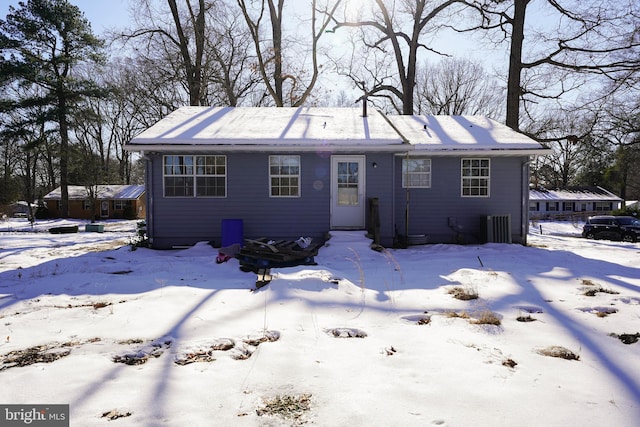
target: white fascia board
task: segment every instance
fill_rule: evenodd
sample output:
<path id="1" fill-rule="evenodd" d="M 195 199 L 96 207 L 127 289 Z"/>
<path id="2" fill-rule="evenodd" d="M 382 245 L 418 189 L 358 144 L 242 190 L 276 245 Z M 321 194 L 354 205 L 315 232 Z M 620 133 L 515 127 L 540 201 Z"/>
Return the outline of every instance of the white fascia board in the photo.
<path id="1" fill-rule="evenodd" d="M 268 145 L 264 144 L 228 145 L 204 144 L 180 144 L 176 145 L 158 144 L 131 144 L 125 145 L 125 150 L 135 152 L 221 152 L 227 153 L 234 152 L 317 152 L 324 151 L 334 153 L 358 152 L 369 153 L 379 152 L 394 153 L 399 156 L 432 156 L 436 157 L 453 156 L 498 156 L 502 157 L 509 156 L 536 156 L 552 154 L 553 150 L 545 148 L 517 148 L 507 149 L 503 148 L 493 149 L 466 149 L 430 150 L 418 149 L 411 145 L 393 142 L 389 144 L 371 145 L 328 145 L 324 146 L 312 145 Z"/>
<path id="2" fill-rule="evenodd" d="M 129 144 L 124 147 L 126 151 L 137 152 L 181 152 L 185 153 L 190 152 L 224 152 L 226 153 L 235 152 L 329 152 L 389 152 L 393 153 L 407 149 L 396 142 L 392 144 L 368 145 L 311 145 L 266 145 L 262 144 L 256 145 L 225 145 L 207 144 L 189 145 L 185 144 L 175 145 L 133 144 Z"/>
<path id="3" fill-rule="evenodd" d="M 472 156 L 504 157 L 513 156 L 538 156 L 551 154 L 554 150 L 542 148 L 540 149 L 530 148 L 524 149 L 483 149 L 485 150 L 471 149 L 467 150 L 461 149 L 439 150 L 424 150 L 408 149 L 401 153 L 397 153 L 398 156 L 429 157 L 449 157 Z"/>

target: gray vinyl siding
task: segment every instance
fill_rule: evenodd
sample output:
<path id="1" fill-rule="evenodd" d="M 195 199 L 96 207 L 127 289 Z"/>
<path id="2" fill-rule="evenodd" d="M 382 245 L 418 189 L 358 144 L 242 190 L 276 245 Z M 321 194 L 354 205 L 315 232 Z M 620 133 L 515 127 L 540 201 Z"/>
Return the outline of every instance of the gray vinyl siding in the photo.
<path id="1" fill-rule="evenodd" d="M 295 239 L 304 235 L 321 240 L 329 229 L 330 187 L 330 157 L 314 154 L 301 154 L 301 197 L 281 198 L 269 197 L 269 153 L 227 153 L 227 186 L 226 197 L 216 198 L 186 197 L 163 197 L 163 186 L 162 155 L 152 155 L 153 195 L 150 230 L 155 248 L 166 248 L 192 245 L 201 241 L 209 241 L 218 247 L 221 242 L 221 224 L 223 219 L 243 219 L 244 238 L 256 238 L 261 237 Z M 191 153 L 174 153 L 186 155 Z M 221 154 L 217 153 L 200 153 L 205 154 Z"/>
<path id="2" fill-rule="evenodd" d="M 379 202 L 380 236 L 380 243 L 385 246 L 390 247 L 393 245 L 394 235 L 394 212 L 393 208 L 394 192 L 394 176 L 396 175 L 394 159 L 396 157 L 390 153 L 372 153 L 366 155 L 366 199 L 378 198 Z M 369 224 L 368 210 L 367 208 L 367 224 Z M 373 166 L 374 162 L 376 165 L 375 169 Z"/>
<path id="3" fill-rule="evenodd" d="M 522 185 L 523 163 L 527 161 L 528 157 L 481 157 L 490 159 L 490 197 L 461 197 L 461 157 L 432 157 L 432 188 L 410 188 L 407 204 L 406 189 L 402 189 L 401 174 L 402 157 L 396 159 L 397 178 L 395 187 L 396 195 L 395 211 L 396 225 L 399 233 L 412 235 L 427 234 L 429 243 L 474 243 L 483 242 L 481 227 L 481 219 L 489 215 L 511 215 L 511 232 L 515 243 L 523 240 L 521 221 L 523 213 Z M 408 204 L 408 233 L 406 233 L 405 209 Z"/>
<path id="4" fill-rule="evenodd" d="M 297 239 L 302 236 L 311 236 L 317 241 L 324 239 L 330 230 L 331 194 L 331 155 L 327 153 L 288 153 L 301 156 L 300 197 L 274 198 L 269 195 L 269 153 L 241 153 L 225 153 L 227 161 L 227 186 L 226 197 L 218 198 L 180 197 L 163 197 L 162 155 L 149 155 L 147 184 L 147 226 L 154 248 L 169 248 L 177 246 L 188 246 L 207 240 L 217 246 L 221 245 L 221 224 L 223 219 L 243 219 L 245 238 Z M 490 197 L 461 197 L 461 157 L 439 157 L 431 156 L 431 188 L 414 188 L 409 190 L 408 207 L 408 235 L 427 234 L 429 243 L 482 243 L 481 218 L 491 215 L 511 215 L 511 230 L 514 242 L 524 242 L 522 219 L 528 214 L 528 203 L 523 201 L 523 192 L 527 191 L 528 179 L 523 165 L 529 157 L 490 157 Z M 402 157 L 389 153 L 367 153 L 366 158 L 366 199 L 379 198 L 380 244 L 389 247 L 393 245 L 398 234 L 405 235 L 407 196 L 406 189 L 402 188 Z M 212 152 L 199 154 L 222 154 Z M 192 153 L 174 153 L 185 155 Z M 369 221 L 367 208 L 367 226 Z"/>

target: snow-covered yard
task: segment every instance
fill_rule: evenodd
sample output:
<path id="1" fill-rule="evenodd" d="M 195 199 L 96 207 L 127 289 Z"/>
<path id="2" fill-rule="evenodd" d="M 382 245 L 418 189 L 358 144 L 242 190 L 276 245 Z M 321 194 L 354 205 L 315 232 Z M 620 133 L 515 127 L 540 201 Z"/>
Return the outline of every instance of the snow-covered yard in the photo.
<path id="1" fill-rule="evenodd" d="M 414 246 L 404 250 L 372 251 L 363 232 L 336 232 L 316 258 L 318 265 L 273 270 L 274 281 L 253 293 L 255 274 L 240 271 L 237 260 L 216 264 L 217 250 L 205 243 L 184 250 L 156 251 L 141 248 L 133 251 L 127 244 L 135 233 L 135 221 L 106 222 L 104 233 L 80 233 L 51 235 L 45 230 L 65 222 L 38 222 L 33 230 L 25 220 L 0 221 L 0 404 L 70 404 L 72 426 L 194 426 L 231 425 L 246 426 L 314 424 L 321 426 L 550 426 L 585 425 L 637 426 L 640 415 L 640 342 L 640 263 L 640 244 L 580 239 L 581 224 L 540 222 L 532 225 L 528 246 L 499 244 Z"/>

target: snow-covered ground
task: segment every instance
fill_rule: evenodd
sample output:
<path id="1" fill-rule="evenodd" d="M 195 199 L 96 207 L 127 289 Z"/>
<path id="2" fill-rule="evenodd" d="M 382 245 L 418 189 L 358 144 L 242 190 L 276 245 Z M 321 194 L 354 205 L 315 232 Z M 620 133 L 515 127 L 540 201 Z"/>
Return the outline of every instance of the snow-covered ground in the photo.
<path id="1" fill-rule="evenodd" d="M 372 251 L 363 232 L 336 232 L 316 258 L 317 265 L 275 269 L 272 283 L 252 293 L 256 275 L 240 271 L 237 260 L 216 264 L 217 250 L 204 243 L 185 250 L 157 251 L 141 248 L 134 251 L 127 244 L 135 234 L 136 221 L 106 222 L 104 233 L 81 232 L 74 234 L 49 234 L 47 230 L 63 221 L 38 222 L 33 230 L 25 220 L 0 221 L 0 404 L 70 404 L 72 426 L 103 426 L 109 424 L 128 426 L 248 426 L 312 424 L 322 426 L 556 426 L 581 425 L 637 426 L 640 418 L 640 343 L 631 342 L 640 334 L 640 244 L 580 239 L 581 224 L 537 222 L 531 228 L 528 247 L 503 244 L 414 246 L 404 250 Z M 455 290 L 478 299 L 458 300 L 450 293 Z M 544 356 L 555 349 L 568 358 Z"/>

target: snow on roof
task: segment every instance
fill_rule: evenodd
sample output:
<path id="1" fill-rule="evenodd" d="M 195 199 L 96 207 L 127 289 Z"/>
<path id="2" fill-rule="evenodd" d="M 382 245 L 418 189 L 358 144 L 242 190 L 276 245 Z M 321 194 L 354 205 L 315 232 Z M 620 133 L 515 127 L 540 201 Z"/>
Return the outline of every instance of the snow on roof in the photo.
<path id="1" fill-rule="evenodd" d="M 491 119 L 481 116 L 451 116 L 445 115 L 427 116 L 388 116 L 389 119 L 402 135 L 418 150 L 449 150 L 454 149 L 458 150 L 495 149 L 542 149 L 541 145 L 533 139 Z"/>
<path id="2" fill-rule="evenodd" d="M 307 107 L 292 108 L 256 107 L 181 107 L 133 139 L 126 148 L 130 150 L 176 150 L 188 146 L 192 149 L 205 148 L 215 144 L 220 149 L 235 150 L 268 146 L 272 149 L 280 147 L 313 148 L 329 146 L 333 149 L 354 149 L 386 150 L 399 152 L 427 150 L 444 152 L 454 150 L 529 150 L 529 154 L 545 154 L 549 151 L 530 138 L 488 118 L 477 116 L 387 116 L 374 109 L 364 118 L 360 108 L 329 108 Z"/>
<path id="3" fill-rule="evenodd" d="M 592 187 L 574 187 L 567 189 L 560 190 L 534 189 L 530 190 L 529 195 L 529 200 L 532 201 L 622 201 L 622 199 L 601 187 L 594 186 Z"/>
<path id="4" fill-rule="evenodd" d="M 102 199 L 134 200 L 138 198 L 145 192 L 145 185 L 97 185 L 97 198 Z M 89 193 L 87 187 L 83 186 L 68 186 L 69 199 L 83 200 L 87 198 Z M 61 188 L 59 187 L 44 196 L 44 200 L 51 199 L 61 199 Z"/>
<path id="5" fill-rule="evenodd" d="M 181 107 L 133 139 L 130 144 L 141 146 L 148 144 L 194 145 L 294 145 L 314 143 L 319 144 L 339 145 L 343 144 L 356 145 L 360 144 L 373 145 L 398 144 L 403 143 L 399 136 L 388 124 L 382 115 L 375 111 L 363 118 L 361 110 L 356 108 L 321 108 L 301 107 L 297 108 L 249 107 Z"/>

